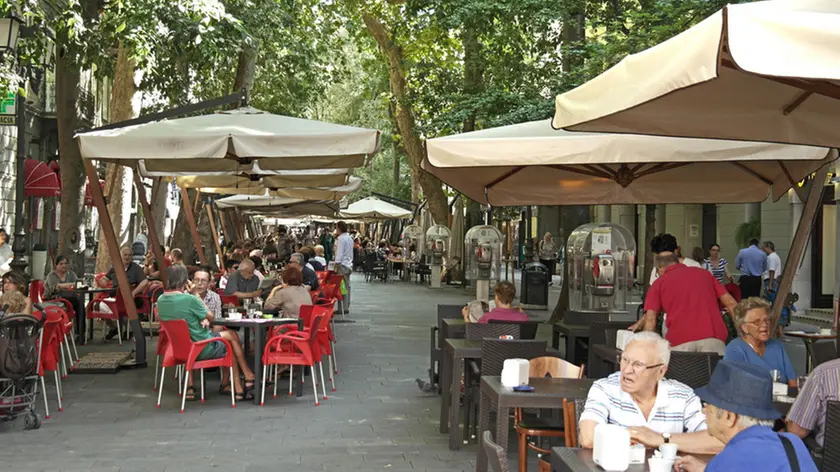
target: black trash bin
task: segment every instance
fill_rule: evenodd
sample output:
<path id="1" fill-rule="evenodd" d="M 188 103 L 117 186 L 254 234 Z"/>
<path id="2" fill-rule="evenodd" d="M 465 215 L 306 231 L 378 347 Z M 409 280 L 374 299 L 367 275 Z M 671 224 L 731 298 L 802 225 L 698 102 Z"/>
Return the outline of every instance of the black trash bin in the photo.
<path id="1" fill-rule="evenodd" d="M 544 264 L 537 262 L 527 263 L 522 272 L 520 296 L 520 302 L 523 308 L 530 309 L 538 309 L 543 310 L 547 309 L 548 303 L 548 293 L 549 283 L 551 279 L 548 269 Z"/>

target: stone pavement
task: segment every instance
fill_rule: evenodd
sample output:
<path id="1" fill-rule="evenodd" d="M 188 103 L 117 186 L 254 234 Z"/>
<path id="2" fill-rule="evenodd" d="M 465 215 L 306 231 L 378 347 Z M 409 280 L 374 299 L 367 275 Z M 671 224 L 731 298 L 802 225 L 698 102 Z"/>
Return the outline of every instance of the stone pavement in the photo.
<path id="1" fill-rule="evenodd" d="M 316 409 L 308 382 L 301 399 L 280 395 L 275 399 L 268 394 L 264 408 L 244 401 L 231 410 L 228 396 L 219 396 L 217 374 L 207 375 L 208 401 L 188 403 L 184 414 L 179 414 L 179 401 L 172 376 L 167 378 L 161 410 L 154 407 L 153 368 L 121 372 L 115 375 L 72 375 L 65 382 L 65 410 L 44 421 L 40 431 L 23 432 L 21 420 L 0 425 L 0 469 L 27 471 L 204 471 L 211 467 L 228 472 L 275 470 L 330 471 L 474 471 L 477 445 L 470 445 L 457 452 L 447 450 L 447 436 L 438 433 L 439 396 L 427 396 L 418 390 L 414 378 L 427 378 L 429 327 L 434 324 L 436 303 L 464 303 L 474 296 L 454 286 L 435 291 L 408 282 L 366 283 L 358 274 L 353 281 L 352 323 L 337 324 L 339 374 L 336 378 L 337 390 Z M 47 383 L 51 409 L 55 407 L 55 392 Z"/>

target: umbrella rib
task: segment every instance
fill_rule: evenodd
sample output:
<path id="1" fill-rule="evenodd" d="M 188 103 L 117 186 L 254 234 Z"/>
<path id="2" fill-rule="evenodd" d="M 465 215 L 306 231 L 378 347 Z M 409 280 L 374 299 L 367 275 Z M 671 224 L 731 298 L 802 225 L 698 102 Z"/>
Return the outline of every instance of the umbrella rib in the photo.
<path id="1" fill-rule="evenodd" d="M 684 166 L 691 164 L 689 163 L 660 163 L 654 165 L 647 169 L 634 175 L 636 179 L 652 174 L 656 173 L 675 169 Z"/>
<path id="2" fill-rule="evenodd" d="M 578 168 L 573 166 L 558 164 L 555 164 L 546 166 L 548 167 L 567 172 L 580 174 L 598 178 L 611 178 L 608 176 L 603 175 L 603 173 L 596 170 L 586 170 Z"/>
<path id="3" fill-rule="evenodd" d="M 598 176 L 604 178 L 610 179 L 614 177 L 614 175 L 609 173 L 606 173 L 602 170 L 597 167 L 592 165 L 584 164 L 583 167 L 593 172 L 593 174 Z"/>
<path id="4" fill-rule="evenodd" d="M 789 115 L 805 102 L 809 98 L 813 95 L 814 92 L 809 90 L 810 91 L 804 91 L 795 99 L 782 111 L 785 116 Z"/>
<path id="5" fill-rule="evenodd" d="M 768 185 L 772 185 L 772 181 L 769 179 L 761 175 L 761 174 L 745 165 L 739 162 L 729 162 L 733 165 L 744 171 L 749 174 L 755 177 L 764 183 Z"/>
<path id="6" fill-rule="evenodd" d="M 798 194 L 796 195 L 800 197 L 801 201 L 805 196 L 802 188 L 798 186 L 792 175 L 782 161 L 777 161 L 779 166 L 785 175 L 791 185 L 791 188 Z"/>
<path id="7" fill-rule="evenodd" d="M 645 163 L 640 163 L 631 168 L 630 171 L 633 175 L 634 174 L 641 169 L 647 164 Z"/>
<path id="8" fill-rule="evenodd" d="M 598 168 L 602 169 L 605 172 L 613 178 L 615 178 L 617 174 L 615 170 L 611 169 L 608 165 L 604 164 L 598 164 Z"/>
<path id="9" fill-rule="evenodd" d="M 518 166 L 486 185 L 484 189 L 489 189 L 500 183 L 524 169 L 524 166 Z"/>

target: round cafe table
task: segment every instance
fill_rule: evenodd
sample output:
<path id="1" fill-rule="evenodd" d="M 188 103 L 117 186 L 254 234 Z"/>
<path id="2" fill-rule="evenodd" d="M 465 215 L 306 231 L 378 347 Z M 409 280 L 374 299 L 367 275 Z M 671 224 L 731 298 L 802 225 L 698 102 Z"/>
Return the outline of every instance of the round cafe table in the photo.
<path id="1" fill-rule="evenodd" d="M 267 340 L 267 333 L 270 327 L 284 325 L 295 325 L 298 330 L 303 330 L 303 320 L 296 318 L 249 318 L 235 319 L 222 318 L 211 321 L 211 326 L 221 326 L 231 328 L 243 328 L 246 334 L 252 329 L 254 330 L 254 363 L 252 369 L 255 375 L 254 390 L 254 402 L 259 405 L 263 369 L 262 360 L 262 356 Z M 302 382 L 295 382 L 296 396 L 301 397 L 303 393 Z M 299 378 L 303 379 L 304 371 L 304 366 L 299 366 Z M 248 348 L 247 337 L 245 339 L 245 347 Z"/>
<path id="2" fill-rule="evenodd" d="M 837 337 L 837 333 L 832 331 L 832 334 L 810 333 L 799 331 L 785 331 L 783 335 L 787 336 L 802 339 L 803 342 L 806 348 L 807 355 L 806 356 L 806 372 L 811 373 L 813 366 L 813 343 L 822 340 L 835 340 Z"/>

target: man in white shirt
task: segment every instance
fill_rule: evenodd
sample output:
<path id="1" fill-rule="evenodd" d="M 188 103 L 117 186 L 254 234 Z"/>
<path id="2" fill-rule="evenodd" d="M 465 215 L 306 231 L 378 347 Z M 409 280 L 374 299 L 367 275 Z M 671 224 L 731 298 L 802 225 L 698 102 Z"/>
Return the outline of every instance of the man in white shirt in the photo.
<path id="1" fill-rule="evenodd" d="M 337 273 L 343 275 L 345 285 L 346 293 L 343 297 L 343 301 L 341 305 L 344 311 L 343 314 L 348 314 L 350 305 L 350 281 L 353 265 L 353 249 L 354 247 L 353 240 L 347 232 L 347 224 L 343 221 L 339 221 L 336 225 L 338 236 L 336 240 L 335 271 Z"/>
<path id="2" fill-rule="evenodd" d="M 595 428 L 598 424 L 616 424 L 629 429 L 631 439 L 650 448 L 658 448 L 662 443 L 674 441 L 684 453 L 714 454 L 723 449 L 723 444 L 706 432 L 707 427 L 700 400 L 690 387 L 677 381 L 664 378 L 670 359 L 669 343 L 654 332 L 641 332 L 633 335 L 621 356 L 619 371 L 606 378 L 595 381 L 589 391 L 584 409 L 580 417 L 580 447 L 593 448 Z"/>
<path id="3" fill-rule="evenodd" d="M 775 254 L 775 247 L 773 241 L 764 241 L 761 245 L 762 251 L 767 254 L 766 265 L 766 269 L 762 275 L 762 280 L 763 294 L 766 298 L 770 291 L 777 291 L 778 285 L 782 270 L 782 263 L 780 258 L 776 252 Z"/>
<path id="4" fill-rule="evenodd" d="M 10 244 L 9 243 L 9 235 L 4 229 L 0 228 L 0 276 L 10 271 L 10 263 L 13 259 L 14 255 Z"/>

